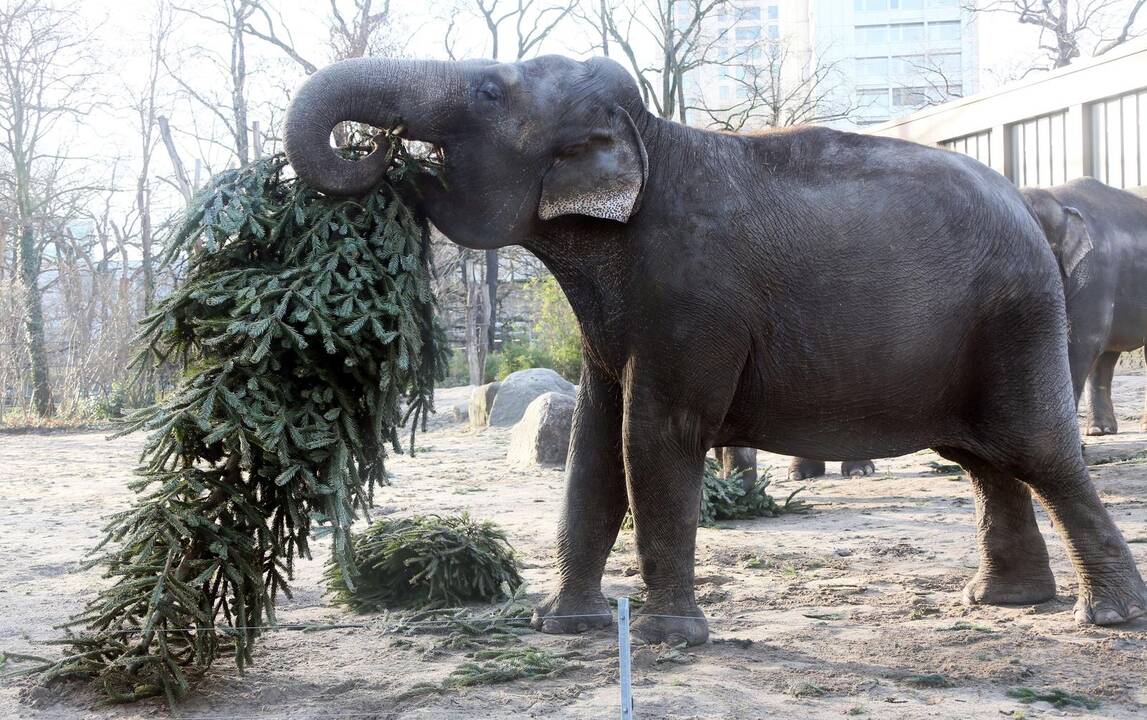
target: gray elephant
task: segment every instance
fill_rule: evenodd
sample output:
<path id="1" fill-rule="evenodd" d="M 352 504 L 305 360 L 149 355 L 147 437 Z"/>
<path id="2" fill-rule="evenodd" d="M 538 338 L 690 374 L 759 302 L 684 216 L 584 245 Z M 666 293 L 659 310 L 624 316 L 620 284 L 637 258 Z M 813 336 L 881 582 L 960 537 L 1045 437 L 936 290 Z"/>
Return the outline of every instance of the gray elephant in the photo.
<path id="1" fill-rule="evenodd" d="M 1112 377 L 1120 354 L 1143 347 L 1147 339 L 1147 200 L 1086 177 L 1054 188 L 1022 190 L 1043 227 L 1063 272 L 1069 327 L 1069 357 L 1077 402 L 1086 386 L 1089 410 L 1085 430 L 1090 436 L 1116 433 L 1118 426 L 1111 398 Z M 1147 401 L 1140 427 L 1147 432 Z"/>
<path id="2" fill-rule="evenodd" d="M 558 588 L 536 608 L 533 624 L 545 632 L 574 632 L 612 622 L 601 576 L 628 506 L 632 508 L 639 568 L 649 593 L 633 629 L 645 641 L 704 643 L 709 627 L 694 597 L 694 556 L 704 457 L 713 446 L 741 446 L 814 457 L 890 457 L 929 447 L 970 470 L 976 500 L 981 562 L 964 595 L 970 602 L 1033 603 L 1054 597 L 1055 586 L 1028 487 L 1043 501 L 1066 543 L 1079 580 L 1075 615 L 1080 622 L 1116 624 L 1144 613 L 1147 591 L 1123 538 L 1100 501 L 1082 458 L 1067 353 L 1067 326 L 1059 267 L 1021 194 L 1003 178 L 966 156 L 896 140 L 811 127 L 751 136 L 707 132 L 660 119 L 646 109 L 636 83 L 617 62 L 547 56 L 513 64 L 358 59 L 339 62 L 312 75 L 294 96 L 285 120 L 286 153 L 299 176 L 330 194 L 363 193 L 378 181 L 386 159 L 345 160 L 331 150 L 330 131 L 343 119 L 406 129 L 407 137 L 439 146 L 444 158 L 443 180 L 420 180 L 420 208 L 447 237 L 469 248 L 522 245 L 545 262 L 565 292 L 583 330 L 584 354 L 557 546 Z"/>

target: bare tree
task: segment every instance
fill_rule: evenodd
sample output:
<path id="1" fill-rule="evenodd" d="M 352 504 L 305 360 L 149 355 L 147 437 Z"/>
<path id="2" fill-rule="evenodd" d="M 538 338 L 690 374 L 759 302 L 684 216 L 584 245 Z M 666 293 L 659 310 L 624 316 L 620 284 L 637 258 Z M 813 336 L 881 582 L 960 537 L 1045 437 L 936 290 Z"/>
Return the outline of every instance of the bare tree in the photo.
<path id="1" fill-rule="evenodd" d="M 242 166 L 251 160 L 251 129 L 249 123 L 248 73 L 245 29 L 258 7 L 258 0 L 218 0 L 219 17 L 196 7 L 172 6 L 177 11 L 223 29 L 226 33 L 229 53 L 224 58 L 214 51 L 202 46 L 195 48 L 196 54 L 220 69 L 229 97 L 222 99 L 202 86 L 193 85 L 165 60 L 166 69 L 190 99 L 216 117 L 224 126 L 231 139 L 229 149 Z"/>
<path id="2" fill-rule="evenodd" d="M 458 55 L 455 32 L 460 16 L 469 16 L 481 20 L 487 31 L 483 54 L 495 60 L 521 60 L 535 54 L 540 47 L 563 22 L 573 14 L 578 5 L 577 0 L 550 0 L 540 3 L 536 0 L 457 0 L 449 16 L 449 21 L 443 38 L 447 56 L 456 59 Z M 508 33 L 512 44 L 508 46 L 502 36 Z"/>
<path id="3" fill-rule="evenodd" d="M 42 297 L 40 285 L 45 238 L 37 236 L 54 204 L 84 190 L 85 186 L 66 175 L 65 167 L 72 159 L 59 137 L 66 122 L 87 114 L 93 108 L 90 93 L 94 62 L 88 54 L 88 37 L 73 30 L 84 25 L 72 11 L 59 9 L 44 0 L 8 0 L 0 5 L 0 146 L 13 172 L 4 175 L 5 195 L 11 199 L 17 275 L 22 288 L 23 344 L 31 368 L 32 402 L 36 414 L 47 417 L 55 412 L 46 348 Z"/>
<path id="4" fill-rule="evenodd" d="M 328 61 L 374 56 L 392 56 L 402 51 L 403 43 L 394 31 L 395 16 L 391 7 L 391 0 L 350 0 L 349 5 L 343 0 L 329 0 L 330 13 L 328 23 Z M 273 0 L 250 0 L 255 9 L 249 21 L 243 26 L 243 31 L 278 48 L 298 64 L 308 76 L 317 71 L 319 65 L 300 52 L 290 28 Z"/>
<path id="5" fill-rule="evenodd" d="M 914 85 L 910 88 L 903 88 L 911 91 L 914 99 L 912 106 L 918 109 L 942 104 L 963 97 L 963 87 L 959 69 L 947 66 L 939 57 L 930 55 L 910 62 L 914 72 Z"/>
<path id="6" fill-rule="evenodd" d="M 724 16 L 733 20 L 749 10 L 730 0 L 598 0 L 588 4 L 578 15 L 602 37 L 595 47 L 608 56 L 615 52 L 620 53 L 636 78 L 644 100 L 660 117 L 687 122 L 689 106 L 686 96 L 686 79 L 689 74 L 707 65 L 731 63 L 744 58 L 745 49 L 735 50 L 731 46 L 734 23 L 720 24 L 714 21 Z"/>
<path id="7" fill-rule="evenodd" d="M 719 63 L 721 71 L 732 86 L 728 99 L 711 98 L 700 92 L 687 109 L 700 114 L 711 128 L 734 132 L 765 127 L 783 127 L 801 124 L 827 122 L 850 117 L 857 109 L 849 93 L 843 92 L 843 77 L 836 62 L 810 62 L 808 58 L 794 52 L 790 43 L 783 40 L 764 40 L 755 44 L 740 58 Z"/>
<path id="8" fill-rule="evenodd" d="M 982 0 L 975 2 L 964 2 L 965 10 L 977 13 L 1001 13 L 1015 16 L 1019 23 L 1039 28 L 1039 48 L 1046 53 L 1051 68 L 1064 67 L 1083 54 L 1084 45 L 1090 40 L 1092 46 L 1089 54 L 1098 56 L 1139 35 L 1143 31 L 1134 29 L 1141 10 L 1147 4 L 1147 0 Z"/>
<path id="9" fill-rule="evenodd" d="M 152 160 L 159 141 L 160 123 L 158 101 L 162 68 L 165 63 L 167 44 L 173 28 L 171 9 L 164 2 L 156 5 L 148 37 L 148 58 L 147 73 L 140 88 L 128 88 L 128 94 L 132 99 L 132 109 L 139 141 L 138 156 L 139 162 L 134 191 L 134 212 L 137 220 L 143 282 L 142 308 L 147 309 L 155 301 L 156 286 L 154 252 Z M 175 154 L 171 159 L 180 186 L 188 183 L 179 156 Z M 181 195 L 190 200 L 190 188 L 183 192 L 181 187 Z M 121 227 L 118 231 L 123 235 L 125 228 Z M 169 149 L 174 151 L 173 144 Z"/>

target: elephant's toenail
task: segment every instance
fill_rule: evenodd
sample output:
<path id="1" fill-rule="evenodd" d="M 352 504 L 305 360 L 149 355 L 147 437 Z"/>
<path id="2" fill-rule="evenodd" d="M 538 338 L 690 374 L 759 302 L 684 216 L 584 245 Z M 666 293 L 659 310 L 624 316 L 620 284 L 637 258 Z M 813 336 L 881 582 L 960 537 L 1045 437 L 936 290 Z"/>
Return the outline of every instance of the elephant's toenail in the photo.
<path id="1" fill-rule="evenodd" d="M 1101 625 L 1112 624 L 1120 622 L 1124 619 L 1117 611 L 1109 609 L 1107 610 L 1102 610 L 1095 613 L 1095 622 Z"/>

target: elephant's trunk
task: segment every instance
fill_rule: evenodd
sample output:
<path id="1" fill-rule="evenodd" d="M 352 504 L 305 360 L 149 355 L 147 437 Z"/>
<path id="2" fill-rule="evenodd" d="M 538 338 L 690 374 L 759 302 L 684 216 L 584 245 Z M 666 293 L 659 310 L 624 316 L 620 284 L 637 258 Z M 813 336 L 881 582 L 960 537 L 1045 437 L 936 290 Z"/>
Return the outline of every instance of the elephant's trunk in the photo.
<path id="1" fill-rule="evenodd" d="M 300 87 L 288 108 L 285 121 L 285 148 L 289 161 L 299 177 L 324 192 L 335 195 L 359 195 L 378 184 L 386 169 L 385 153 L 376 152 L 358 161 L 344 159 L 335 153 L 330 142 L 332 129 L 342 121 L 360 122 L 388 129 L 403 125 L 409 138 L 434 143 L 440 137 L 443 111 L 460 90 L 459 64 L 434 61 L 408 61 L 362 58 L 337 62 L 316 72 Z"/>

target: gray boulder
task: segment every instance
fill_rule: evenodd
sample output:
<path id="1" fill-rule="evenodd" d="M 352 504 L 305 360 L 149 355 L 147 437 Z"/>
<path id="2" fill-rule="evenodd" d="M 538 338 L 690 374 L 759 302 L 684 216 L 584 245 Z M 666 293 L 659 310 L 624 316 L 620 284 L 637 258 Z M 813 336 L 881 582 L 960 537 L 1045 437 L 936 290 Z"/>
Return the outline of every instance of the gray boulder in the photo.
<path id="1" fill-rule="evenodd" d="M 534 399 L 528 406 L 522 419 L 512 428 L 507 459 L 511 465 L 524 466 L 564 466 L 568 452 L 575 401 L 573 396 L 556 392 L 548 392 Z"/>
<path id="2" fill-rule="evenodd" d="M 497 427 L 509 427 L 521 420 L 531 402 L 545 393 L 553 392 L 574 397 L 575 386 L 550 369 L 542 368 L 534 368 L 514 372 L 505 378 L 496 392 L 489 418 L 489 425 Z"/>
<path id="3" fill-rule="evenodd" d="M 476 387 L 472 390 L 469 402 L 468 415 L 471 428 L 485 427 L 490 424 L 490 413 L 501 384 L 500 382 L 494 382 Z"/>
<path id="4" fill-rule="evenodd" d="M 452 406 L 451 413 L 452 411 L 452 420 L 455 422 L 466 422 L 469 417 L 469 409 L 468 404 L 459 403 Z"/>

